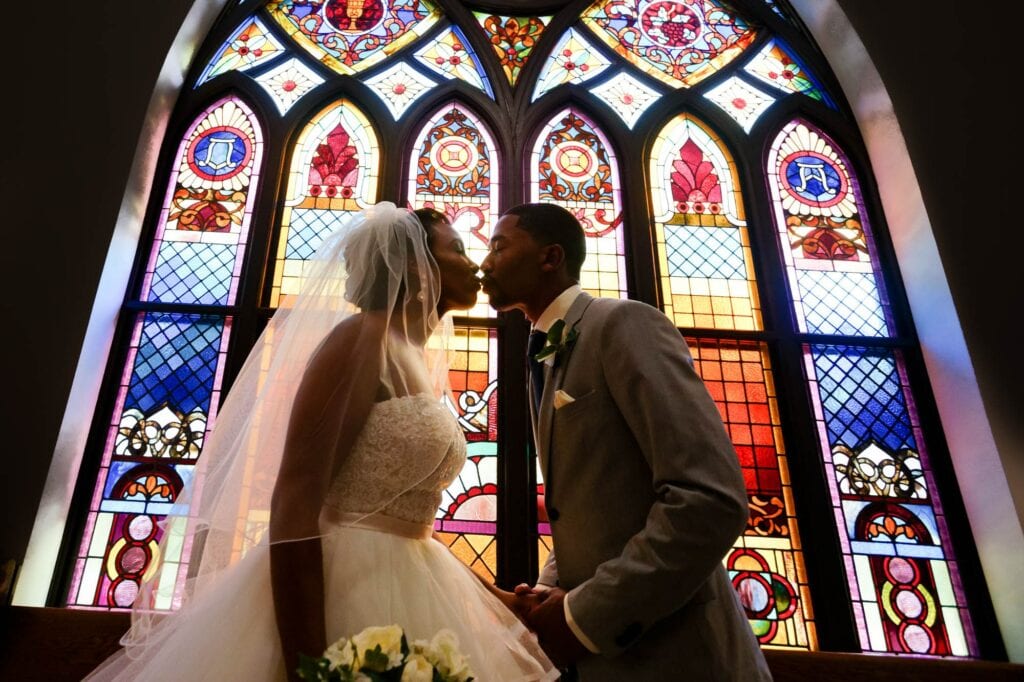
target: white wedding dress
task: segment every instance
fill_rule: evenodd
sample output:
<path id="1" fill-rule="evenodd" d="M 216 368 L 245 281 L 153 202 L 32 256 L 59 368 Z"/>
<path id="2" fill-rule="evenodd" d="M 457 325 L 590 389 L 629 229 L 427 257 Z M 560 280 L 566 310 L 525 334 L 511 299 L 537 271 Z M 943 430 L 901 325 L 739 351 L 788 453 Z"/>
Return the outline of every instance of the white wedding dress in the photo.
<path id="1" fill-rule="evenodd" d="M 465 460 L 465 439 L 455 420 L 435 398 L 421 394 L 388 399 L 375 405 L 353 449 L 335 477 L 321 516 L 327 635 L 328 642 L 353 635 L 368 626 L 399 624 L 410 639 L 429 639 L 443 627 L 455 632 L 477 680 L 484 682 L 512 680 L 555 680 L 559 674 L 541 651 L 535 638 L 444 545 L 429 537 L 442 492 L 459 473 Z M 257 682 L 286 679 L 275 620 L 269 565 L 269 548 L 265 540 L 196 595 L 178 612 L 165 618 L 151 635 L 155 643 L 139 660 L 130 660 L 123 651 L 110 658 L 87 679 L 199 681 L 204 680 Z"/>

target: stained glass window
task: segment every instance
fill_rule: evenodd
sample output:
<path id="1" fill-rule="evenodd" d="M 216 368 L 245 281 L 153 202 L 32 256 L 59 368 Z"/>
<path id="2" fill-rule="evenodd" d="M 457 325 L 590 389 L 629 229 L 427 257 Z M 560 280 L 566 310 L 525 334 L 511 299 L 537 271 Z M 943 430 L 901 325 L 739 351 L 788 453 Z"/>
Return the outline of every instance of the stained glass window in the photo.
<path id="1" fill-rule="evenodd" d="M 158 557 L 158 542 L 187 523 L 160 524 L 170 505 L 189 489 L 222 393 L 265 320 L 294 290 L 306 262 L 327 233 L 381 198 L 445 212 L 477 262 L 483 259 L 492 227 L 504 209 L 525 201 L 557 202 L 581 219 L 588 243 L 581 284 L 594 295 L 638 299 L 661 307 L 679 329 L 732 437 L 747 488 L 750 520 L 723 562 L 759 642 L 768 648 L 817 649 L 822 641 L 859 642 L 864 652 L 977 656 L 972 595 L 959 578 L 974 564 L 954 554 L 946 519 L 963 510 L 937 483 L 942 429 L 925 429 L 928 389 L 907 379 L 924 375 L 887 241 L 870 170 L 843 150 L 859 148 L 855 117 L 827 87 L 830 71 L 784 3 L 755 0 L 603 0 L 513 16 L 470 11 L 449 0 L 273 0 L 247 11 L 235 5 L 202 46 L 168 130 L 155 203 L 142 226 L 142 249 L 100 405 L 106 424 L 91 437 L 78 496 L 88 500 L 65 542 L 68 572 L 54 589 L 68 606 L 124 609 L 159 560 L 173 565 L 156 592 L 156 609 L 173 609 L 179 599 L 192 548 L 173 541 Z M 543 501 L 544 481 L 531 452 L 524 380 L 525 323 L 513 315 L 495 314 L 481 295 L 477 306 L 456 316 L 448 407 L 469 442 L 467 465 L 443 495 L 434 520 L 436 533 L 478 574 L 507 586 L 532 581 L 552 546 Z M 834 524 L 799 522 L 809 511 L 834 518 Z M 266 514 L 243 520 L 248 528 L 267 524 Z M 810 121 L 841 122 L 826 130 Z"/>
<path id="2" fill-rule="evenodd" d="M 761 644 L 785 647 L 808 648 L 816 643 L 816 631 L 804 564 L 801 538 L 795 512 L 788 460 L 775 393 L 775 382 L 767 347 L 764 343 L 687 338 L 696 371 L 703 380 L 720 411 L 740 460 L 748 495 L 750 512 L 747 528 L 725 560 L 729 575 L 748 614 L 754 632 Z"/>
<path id="3" fill-rule="evenodd" d="M 583 12 L 583 20 L 599 38 L 625 58 L 647 73 L 674 87 L 687 87 L 699 83 L 740 55 L 756 36 L 754 29 L 722 4 L 712 0 L 664 0 L 656 2 L 637 2 L 630 0 L 600 0 Z"/>
<path id="4" fill-rule="evenodd" d="M 323 110 L 308 123 L 296 143 L 284 201 L 273 286 L 272 305 L 278 307 L 280 296 L 294 294 L 305 263 L 313 255 L 325 236 L 361 210 L 376 201 L 379 167 L 379 147 L 373 127 L 359 109 L 346 100 L 341 100 Z"/>
<path id="5" fill-rule="evenodd" d="M 821 451 L 830 482 L 830 489 L 840 541 L 847 560 L 846 571 L 862 646 L 865 651 L 964 656 L 971 654 L 973 632 L 940 501 L 938 497 L 900 353 L 888 349 L 812 344 L 805 346 L 805 368 L 818 418 Z"/>
<path id="6" fill-rule="evenodd" d="M 428 30 L 438 19 L 439 13 L 432 3 L 419 0 L 273 0 L 266 5 L 272 17 L 298 45 L 315 58 L 338 73 L 350 74 L 362 71 L 391 55 Z"/>
<path id="7" fill-rule="evenodd" d="M 165 200 L 140 296 L 142 300 L 164 303 L 231 305 L 234 301 L 251 218 L 253 195 L 251 188 L 257 182 L 263 141 L 249 108 L 237 99 L 228 99 L 210 106 L 182 141 L 177 154 L 178 163 Z"/>
<path id="8" fill-rule="evenodd" d="M 93 495 L 67 599 L 69 605 L 130 608 L 144 578 L 155 569 L 155 561 L 186 564 L 185 548 L 176 544 L 170 553 L 160 557 L 157 547 L 166 530 L 159 523 L 192 480 L 208 426 L 214 422 L 231 322 L 230 318 L 169 313 L 141 313 L 136 318 L 131 346 L 110 423 L 96 490 Z M 170 584 L 160 586 L 156 608 L 169 608 L 183 573 L 163 571 Z"/>
<path id="9" fill-rule="evenodd" d="M 890 335 L 887 300 L 876 270 L 877 264 L 857 195 L 857 184 L 849 169 L 849 164 L 834 144 L 803 122 L 793 121 L 777 137 L 769 157 L 769 182 L 772 189 L 776 223 L 789 278 L 792 299 L 800 331 L 815 333 L 881 337 Z"/>
<path id="10" fill-rule="evenodd" d="M 485 578 L 493 580 L 497 574 L 496 544 L 498 459 L 497 392 L 497 333 L 494 329 L 458 327 L 456 331 L 451 358 L 450 380 L 453 398 L 446 404 L 460 423 L 467 440 L 467 461 L 460 475 L 445 492 L 435 520 L 435 530 L 445 543 L 468 565 Z"/>
<path id="11" fill-rule="evenodd" d="M 597 76 L 611 64 L 602 54 L 594 49 L 581 34 L 573 29 L 569 29 L 560 39 L 548 59 L 538 83 L 532 99 L 536 100 L 555 87 L 569 83 L 580 84 Z"/>
<path id="12" fill-rule="evenodd" d="M 409 201 L 416 208 L 428 207 L 444 212 L 462 238 L 469 257 L 479 264 L 486 255 L 491 230 L 497 219 L 499 195 L 499 161 L 493 138 L 487 129 L 470 111 L 454 102 L 443 107 L 427 120 L 416 138 L 415 151 L 410 158 L 409 181 Z M 486 295 L 480 292 L 478 304 L 467 314 L 475 316 L 490 316 L 494 313 L 486 303 Z"/>
<path id="13" fill-rule="evenodd" d="M 831 105 L 831 101 L 819 85 L 816 78 L 806 70 L 780 41 L 772 40 L 761 49 L 745 68 L 747 72 L 764 82 L 782 91 L 801 93 Z"/>
<path id="14" fill-rule="evenodd" d="M 258 17 L 253 16 L 241 24 L 223 44 L 196 82 L 196 87 L 219 75 L 233 70 L 246 71 L 272 59 L 283 52 L 284 48 Z"/>
<path id="15" fill-rule="evenodd" d="M 539 37 L 550 20 L 551 16 L 535 17 L 512 17 L 475 13 L 476 18 L 485 31 L 510 85 L 515 85 L 521 71 L 530 56 Z"/>
<path id="16" fill-rule="evenodd" d="M 603 133 L 580 112 L 569 109 L 556 114 L 538 136 L 532 152 L 530 166 L 532 170 L 531 200 L 558 204 L 572 212 L 583 226 L 586 238 L 587 254 L 581 273 L 581 285 L 596 296 L 626 297 L 625 239 L 622 221 L 619 175 L 616 159 Z"/>
<path id="17" fill-rule="evenodd" d="M 461 80 L 493 97 L 493 92 L 488 78 L 479 65 L 479 61 L 471 45 L 457 27 L 450 27 L 439 36 L 428 42 L 415 53 L 420 62 L 445 78 Z"/>
<path id="18" fill-rule="evenodd" d="M 395 119 L 400 119 L 405 112 L 417 99 L 431 90 L 436 84 L 433 80 L 423 75 L 405 63 L 401 62 L 373 77 L 366 80 L 367 85 L 378 95 L 388 108 Z"/>
<path id="19" fill-rule="evenodd" d="M 753 270 L 752 257 L 736 169 L 720 140 L 691 116 L 683 113 L 669 123 L 657 137 L 650 158 L 650 178 L 658 260 L 664 311 L 682 327 L 753 330 L 762 328 L 760 305 Z"/>

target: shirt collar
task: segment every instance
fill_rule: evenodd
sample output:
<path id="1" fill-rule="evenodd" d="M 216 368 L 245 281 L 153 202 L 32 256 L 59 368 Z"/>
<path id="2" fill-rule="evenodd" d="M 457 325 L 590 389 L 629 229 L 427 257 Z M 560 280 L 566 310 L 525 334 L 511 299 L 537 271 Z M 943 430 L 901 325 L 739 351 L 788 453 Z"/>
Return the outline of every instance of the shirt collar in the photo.
<path id="1" fill-rule="evenodd" d="M 566 289 L 553 300 L 540 316 L 537 321 L 532 327 L 531 331 L 539 330 L 546 333 L 556 320 L 564 318 L 572 304 L 582 292 L 582 287 L 578 284 L 574 284 Z"/>

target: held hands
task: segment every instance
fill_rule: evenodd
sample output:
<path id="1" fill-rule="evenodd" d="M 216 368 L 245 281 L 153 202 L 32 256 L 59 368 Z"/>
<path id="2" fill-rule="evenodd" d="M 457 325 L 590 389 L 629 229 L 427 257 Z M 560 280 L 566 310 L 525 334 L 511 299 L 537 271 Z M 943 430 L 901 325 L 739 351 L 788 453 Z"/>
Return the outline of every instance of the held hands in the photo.
<path id="1" fill-rule="evenodd" d="M 565 591 L 557 587 L 548 588 L 543 586 L 531 587 L 521 583 L 514 588 L 515 605 L 510 607 L 530 629 L 536 633 L 540 644 L 553 663 L 561 668 L 567 666 L 590 654 L 589 650 L 578 640 L 566 622 L 564 606 Z"/>

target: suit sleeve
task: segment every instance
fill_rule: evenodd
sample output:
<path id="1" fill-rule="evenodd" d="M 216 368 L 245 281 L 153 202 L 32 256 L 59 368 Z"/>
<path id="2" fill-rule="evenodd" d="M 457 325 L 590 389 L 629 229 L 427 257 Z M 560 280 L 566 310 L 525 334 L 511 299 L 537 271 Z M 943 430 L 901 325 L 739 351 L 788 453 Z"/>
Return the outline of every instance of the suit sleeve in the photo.
<path id="1" fill-rule="evenodd" d="M 736 454 L 715 403 L 694 370 L 687 346 L 672 322 L 654 307 L 636 303 L 616 306 L 609 314 L 601 332 L 602 370 L 613 401 L 621 413 L 651 471 L 654 500 L 643 528 L 626 543 L 620 555 L 599 565 L 593 577 L 569 592 L 574 621 L 605 655 L 615 655 L 636 641 L 653 624 L 684 606 L 706 582 L 746 526 L 748 512 L 745 487 Z"/>

